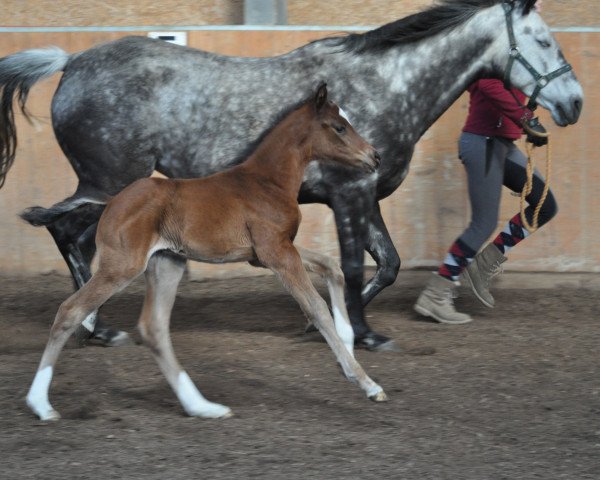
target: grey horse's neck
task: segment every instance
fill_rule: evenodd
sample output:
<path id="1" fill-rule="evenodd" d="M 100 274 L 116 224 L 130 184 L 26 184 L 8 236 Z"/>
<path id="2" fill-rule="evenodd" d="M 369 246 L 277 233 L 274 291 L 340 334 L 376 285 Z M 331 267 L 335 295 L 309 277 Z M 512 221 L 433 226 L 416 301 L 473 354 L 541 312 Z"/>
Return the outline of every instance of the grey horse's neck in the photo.
<path id="1" fill-rule="evenodd" d="M 335 60 L 329 70 L 337 72 L 341 82 L 345 82 L 348 91 L 357 93 L 357 102 L 363 103 L 362 109 L 381 112 L 395 126 L 394 130 L 400 133 L 403 141 L 415 143 L 423 134 L 465 90 L 474 81 L 491 73 L 492 59 L 497 55 L 495 41 L 499 35 L 505 34 L 503 18 L 488 8 L 460 27 L 417 42 L 391 47 L 386 52 L 360 53 L 360 62 L 352 51 L 333 55 Z M 320 47 L 325 52 L 329 47 L 326 40 Z M 378 137 L 376 132 L 366 133 L 369 138 Z M 343 106 L 352 98 L 339 100 Z M 332 88 L 337 92 L 347 90 L 335 88 L 335 83 Z"/>

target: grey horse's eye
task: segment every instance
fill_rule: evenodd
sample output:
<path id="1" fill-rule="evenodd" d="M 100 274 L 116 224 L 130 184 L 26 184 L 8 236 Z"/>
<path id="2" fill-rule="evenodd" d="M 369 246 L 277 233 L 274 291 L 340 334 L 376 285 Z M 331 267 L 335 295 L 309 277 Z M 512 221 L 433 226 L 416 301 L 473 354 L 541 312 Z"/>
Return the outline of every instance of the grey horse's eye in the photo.
<path id="1" fill-rule="evenodd" d="M 545 40 L 541 40 L 537 39 L 536 42 L 543 48 L 549 48 L 551 47 L 551 43 Z"/>

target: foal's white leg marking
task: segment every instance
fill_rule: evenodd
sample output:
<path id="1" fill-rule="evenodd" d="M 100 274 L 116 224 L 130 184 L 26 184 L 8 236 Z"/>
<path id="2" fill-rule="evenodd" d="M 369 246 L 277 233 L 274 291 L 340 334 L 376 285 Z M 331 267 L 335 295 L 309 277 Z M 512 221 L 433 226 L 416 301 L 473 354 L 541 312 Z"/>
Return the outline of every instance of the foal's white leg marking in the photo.
<path id="1" fill-rule="evenodd" d="M 199 391 L 186 372 L 182 370 L 179 374 L 175 392 L 184 409 L 188 415 L 209 418 L 217 418 L 230 417 L 232 413 L 230 408 L 220 404 L 208 401 Z"/>
<path id="2" fill-rule="evenodd" d="M 58 420 L 60 417 L 59 413 L 53 409 L 48 400 L 48 392 L 53 374 L 53 367 L 48 365 L 42 369 L 37 371 L 29 391 L 26 398 L 27 405 L 43 421 L 52 420 Z"/>
<path id="3" fill-rule="evenodd" d="M 354 333 L 349 321 L 345 318 L 336 306 L 334 306 L 333 309 L 335 328 L 338 335 L 340 337 L 350 354 L 354 357 L 353 344 L 354 346 Z"/>

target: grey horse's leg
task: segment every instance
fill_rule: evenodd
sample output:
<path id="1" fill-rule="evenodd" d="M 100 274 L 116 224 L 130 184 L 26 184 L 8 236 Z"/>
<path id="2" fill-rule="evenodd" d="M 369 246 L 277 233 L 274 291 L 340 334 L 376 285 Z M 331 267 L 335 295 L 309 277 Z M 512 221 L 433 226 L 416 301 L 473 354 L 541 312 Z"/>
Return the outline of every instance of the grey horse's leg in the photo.
<path id="1" fill-rule="evenodd" d="M 385 288 L 393 283 L 396 279 L 401 263 L 400 258 L 394 246 L 382 217 L 379 204 L 377 204 L 370 221 L 368 229 L 368 237 L 366 247 L 367 251 L 375 261 L 377 265 L 377 269 L 375 274 L 368 282 L 362 292 L 362 301 L 364 307 L 377 295 Z"/>
<path id="2" fill-rule="evenodd" d="M 349 198 L 344 198 L 342 194 L 334 197 L 331 204 L 335 217 L 340 247 L 342 269 L 346 283 L 346 301 L 348 312 L 355 336 L 355 344 L 374 351 L 396 349 L 393 340 L 371 330 L 364 317 L 364 310 L 362 298 L 362 293 L 364 270 L 364 259 L 368 230 L 368 221 L 371 217 L 374 203 L 369 196 L 367 191 L 364 197 L 356 194 Z"/>

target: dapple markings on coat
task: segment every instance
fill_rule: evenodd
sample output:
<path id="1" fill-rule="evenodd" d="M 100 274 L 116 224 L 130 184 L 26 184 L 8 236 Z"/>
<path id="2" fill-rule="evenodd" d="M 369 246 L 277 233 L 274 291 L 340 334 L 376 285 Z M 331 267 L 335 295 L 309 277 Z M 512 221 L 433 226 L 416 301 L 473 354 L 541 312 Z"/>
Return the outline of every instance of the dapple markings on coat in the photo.
<path id="1" fill-rule="evenodd" d="M 27 398 L 28 406 L 43 420 L 54 420 L 60 417 L 48 401 L 48 391 L 57 357 L 68 338 L 84 319 L 139 275 L 145 273 L 147 290 L 138 326 L 143 339 L 188 415 L 204 417 L 224 417 L 232 414 L 228 407 L 208 401 L 198 390 L 176 359 L 169 335 L 170 315 L 187 259 L 205 262 L 248 262 L 271 269 L 297 301 L 309 320 L 316 325 L 332 349 L 346 376 L 358 385 L 374 401 L 388 400 L 383 389 L 367 376 L 353 355 L 353 333 L 345 306 L 343 273 L 331 258 L 293 245 L 301 217 L 297 199 L 306 166 L 314 157 L 365 173 L 375 171 L 380 161 L 377 151 L 362 138 L 340 114 L 337 105 L 327 101 L 327 88 L 321 85 L 316 94 L 289 113 L 268 133 L 246 161 L 228 170 L 201 179 L 181 180 L 151 178 L 138 180 L 115 196 L 108 204 L 100 219 L 96 238 L 99 260 L 98 270 L 86 284 L 61 304 L 51 329 L 49 340 Z M 327 280 L 335 320 L 310 281 L 307 270 L 317 272 Z"/>
<path id="2" fill-rule="evenodd" d="M 326 80 L 356 127 L 383 155 L 379 174 L 366 176 L 331 165 L 315 164 L 308 167 L 299 196 L 300 203 L 326 203 L 334 211 L 347 290 L 348 309 L 358 344 L 374 349 L 389 347 L 389 339 L 371 330 L 365 321 L 363 307 L 396 278 L 401 263 L 381 215 L 378 201 L 393 193 L 406 177 L 417 140 L 475 80 L 485 77 L 502 78 L 509 58 L 509 42 L 502 0 L 443 0 L 428 9 L 366 33 L 319 40 L 284 55 L 270 58 L 242 58 L 222 56 L 139 37 L 126 38 L 71 55 L 56 49 L 17 53 L 0 60 L 0 85 L 4 85 L 0 125 L 0 151 L 10 158 L 16 138 L 11 118 L 13 94 L 20 94 L 23 104 L 29 88 L 37 80 L 60 70 L 64 73 L 51 105 L 55 135 L 79 178 L 78 190 L 70 199 L 47 210 L 36 209 L 24 214 L 34 224 L 40 217 L 53 219 L 48 228 L 80 287 L 90 276 L 89 265 L 94 249 L 92 233 L 102 208 L 85 205 L 74 211 L 70 205 L 79 198 L 116 193 L 130 183 L 157 170 L 169 177 L 202 177 L 233 166 L 283 106 L 304 98 L 318 79 Z M 520 51 L 539 72 L 550 72 L 566 64 L 558 44 L 534 7 L 535 0 L 515 0 L 511 16 Z M 580 115 L 583 93 L 572 71 L 550 82 L 537 99 L 559 126 L 575 123 Z M 536 82 L 521 64 L 515 64 L 510 74 L 512 84 L 530 95 Z M 376 273 L 363 288 L 365 248 L 377 264 Z M 114 333 L 97 324 L 95 334 L 110 343 Z"/>

